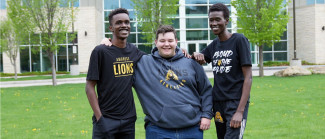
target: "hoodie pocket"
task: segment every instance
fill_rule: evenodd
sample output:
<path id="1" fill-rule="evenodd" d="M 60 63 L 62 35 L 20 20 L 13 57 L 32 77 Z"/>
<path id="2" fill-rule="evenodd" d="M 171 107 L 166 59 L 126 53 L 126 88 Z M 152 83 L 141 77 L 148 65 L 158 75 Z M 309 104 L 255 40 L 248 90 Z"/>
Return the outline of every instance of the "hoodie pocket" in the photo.
<path id="1" fill-rule="evenodd" d="M 194 109 L 190 104 L 186 104 L 184 105 L 168 106 L 164 106 L 159 120 L 157 121 L 160 123 L 165 125 L 181 127 L 184 126 L 188 126 L 189 123 L 196 117 L 197 113 Z"/>

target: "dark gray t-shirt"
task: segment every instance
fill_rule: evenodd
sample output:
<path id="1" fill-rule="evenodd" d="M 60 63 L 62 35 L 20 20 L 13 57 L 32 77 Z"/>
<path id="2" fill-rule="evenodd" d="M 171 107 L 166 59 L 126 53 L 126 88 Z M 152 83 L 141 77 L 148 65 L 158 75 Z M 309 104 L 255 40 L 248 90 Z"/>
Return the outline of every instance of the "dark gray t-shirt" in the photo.
<path id="1" fill-rule="evenodd" d="M 136 48 L 134 45 L 127 43 L 126 48 L 119 48 L 115 46 L 108 47 L 103 45 L 96 46 L 92 52 L 90 59 L 89 67 L 88 71 L 87 80 L 97 80 L 97 90 L 99 105 L 101 111 L 103 116 L 115 119 L 125 119 L 130 118 L 136 116 L 136 112 L 134 104 L 132 89 L 132 76 L 133 76 L 136 64 L 139 60 L 145 53 Z"/>
<path id="2" fill-rule="evenodd" d="M 242 66 L 251 66 L 252 64 L 251 62 L 250 45 L 247 38 L 241 34 L 235 33 L 227 40 L 222 42 L 217 38 L 213 40 L 213 42 L 208 45 L 208 47 L 200 52 L 205 55 L 205 59 L 208 63 L 212 62 L 212 67 L 214 75 L 214 82 L 213 93 L 215 101 L 236 100 L 240 100 L 242 93 L 242 89 L 244 78 L 242 70 Z"/>

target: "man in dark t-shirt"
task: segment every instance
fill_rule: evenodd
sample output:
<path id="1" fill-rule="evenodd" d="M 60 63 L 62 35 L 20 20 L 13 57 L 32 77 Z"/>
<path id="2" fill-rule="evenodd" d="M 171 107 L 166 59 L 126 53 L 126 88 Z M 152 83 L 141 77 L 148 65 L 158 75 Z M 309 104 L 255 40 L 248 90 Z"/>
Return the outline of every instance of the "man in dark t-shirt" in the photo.
<path id="1" fill-rule="evenodd" d="M 209 10 L 209 25 L 214 34 L 218 36 L 213 41 L 207 48 L 201 51 L 201 53 L 194 53 L 193 56 L 199 63 L 212 62 L 212 67 L 214 75 L 213 100 L 213 110 L 215 114 L 215 122 L 217 133 L 219 139 L 225 139 L 242 138 L 246 124 L 249 102 L 249 98 L 252 81 L 252 75 L 250 49 L 249 43 L 246 37 L 241 34 L 228 32 L 226 27 L 229 21 L 229 11 L 226 5 L 219 3 L 211 6 Z"/>
<path id="2" fill-rule="evenodd" d="M 93 120 L 93 138 L 106 138 L 129 139 L 133 139 L 135 136 L 135 129 L 136 113 L 132 90 L 132 78 L 135 69 L 136 63 L 145 53 L 139 50 L 133 45 L 127 42 L 127 38 L 130 33 L 130 22 L 128 10 L 121 8 L 112 11 L 109 16 L 109 20 L 110 24 L 109 29 L 113 32 L 112 47 L 107 47 L 103 45 L 96 46 L 92 52 L 90 59 L 86 85 L 86 91 L 88 99 L 94 113 Z M 98 98 L 96 95 L 95 87 L 97 84 L 97 92 Z"/>

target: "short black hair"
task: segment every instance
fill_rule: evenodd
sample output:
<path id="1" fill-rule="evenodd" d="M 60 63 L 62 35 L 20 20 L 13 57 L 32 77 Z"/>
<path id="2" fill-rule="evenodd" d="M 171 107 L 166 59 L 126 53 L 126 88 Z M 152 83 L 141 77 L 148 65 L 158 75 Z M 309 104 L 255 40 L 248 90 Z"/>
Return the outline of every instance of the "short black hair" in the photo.
<path id="1" fill-rule="evenodd" d="M 176 32 L 173 26 L 169 25 L 160 25 L 157 30 L 156 33 L 156 41 L 158 39 L 158 35 L 161 33 L 165 34 L 165 33 L 169 32 L 173 32 L 175 36 L 175 39 L 177 39 L 176 34 Z"/>
<path id="2" fill-rule="evenodd" d="M 109 17 L 109 22 L 111 26 L 112 24 L 112 22 L 113 16 L 117 14 L 124 13 L 128 15 L 129 15 L 129 13 L 126 9 L 122 8 L 116 8 L 118 9 L 114 9 L 114 10 L 110 12 Z"/>
<path id="3" fill-rule="evenodd" d="M 210 15 L 210 12 L 218 11 L 222 11 L 225 19 L 229 19 L 229 13 L 230 13 L 228 8 L 225 4 L 219 3 L 215 3 L 217 4 L 214 4 L 210 7 L 209 12 Z"/>

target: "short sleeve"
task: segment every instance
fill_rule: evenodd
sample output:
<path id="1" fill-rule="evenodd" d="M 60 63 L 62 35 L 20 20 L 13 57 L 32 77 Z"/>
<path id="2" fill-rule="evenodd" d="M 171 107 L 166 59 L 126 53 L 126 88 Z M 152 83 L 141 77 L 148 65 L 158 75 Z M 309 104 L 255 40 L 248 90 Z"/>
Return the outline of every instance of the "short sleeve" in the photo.
<path id="1" fill-rule="evenodd" d="M 244 36 L 242 35 L 238 40 L 236 44 L 237 45 L 237 49 L 239 53 L 240 65 L 243 66 L 250 66 L 252 65 L 251 58 L 250 45 L 248 39 Z"/>
<path id="2" fill-rule="evenodd" d="M 146 53 L 137 48 L 134 44 L 128 43 L 126 44 L 130 46 L 129 47 L 133 48 L 130 50 L 136 51 L 135 55 L 132 55 L 136 58 L 134 60 L 136 64 L 139 60 L 140 60 L 143 55 L 146 55 Z"/>
<path id="3" fill-rule="evenodd" d="M 138 62 L 144 54 L 145 56 L 146 54 L 146 53 L 137 48 L 136 51 L 137 49 L 137 58 L 136 62 Z"/>
<path id="4" fill-rule="evenodd" d="M 204 55 L 205 59 L 206 62 L 209 63 L 211 62 L 213 58 L 214 48 L 217 43 L 218 43 L 218 39 L 216 38 L 217 39 L 213 40 L 214 41 L 210 43 L 206 48 L 201 51 L 202 54 Z"/>
<path id="5" fill-rule="evenodd" d="M 87 80 L 99 80 L 99 68 L 100 70 L 99 66 L 100 68 L 99 52 L 97 48 L 99 47 L 94 47 L 96 48 L 92 51 L 89 63 L 87 78 Z"/>
<path id="6" fill-rule="evenodd" d="M 212 58 L 211 52 L 213 49 L 212 50 L 214 43 L 214 41 L 207 46 L 209 47 L 204 48 L 201 52 L 204 56 L 205 61 L 208 63 L 210 63 Z"/>

